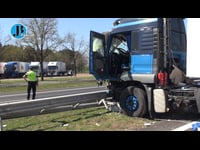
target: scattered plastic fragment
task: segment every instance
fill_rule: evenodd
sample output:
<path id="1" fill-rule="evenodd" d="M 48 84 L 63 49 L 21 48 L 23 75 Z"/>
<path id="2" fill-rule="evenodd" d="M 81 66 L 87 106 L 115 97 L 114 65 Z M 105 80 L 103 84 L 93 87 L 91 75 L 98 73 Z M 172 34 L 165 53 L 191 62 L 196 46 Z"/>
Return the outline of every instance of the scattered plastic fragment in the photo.
<path id="1" fill-rule="evenodd" d="M 63 124 L 63 127 L 69 126 L 69 124 Z"/>
<path id="2" fill-rule="evenodd" d="M 150 126 L 152 124 L 150 123 L 144 123 L 145 126 Z"/>
<path id="3" fill-rule="evenodd" d="M 98 123 L 96 123 L 96 126 L 100 126 L 100 124 Z"/>

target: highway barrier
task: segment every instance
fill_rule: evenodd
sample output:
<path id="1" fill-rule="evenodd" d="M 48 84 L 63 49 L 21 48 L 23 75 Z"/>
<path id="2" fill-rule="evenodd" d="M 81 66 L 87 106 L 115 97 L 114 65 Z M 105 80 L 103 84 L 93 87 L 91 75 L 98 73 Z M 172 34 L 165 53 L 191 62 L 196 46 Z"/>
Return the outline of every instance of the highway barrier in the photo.
<path id="1" fill-rule="evenodd" d="M 107 97 L 106 90 L 100 90 L 102 91 L 98 91 L 83 93 L 68 95 L 59 96 L 46 98 L 32 100 L 28 100 L 16 102 L 9 102 L 1 104 L 0 105 L 0 129 L 2 132 L 2 120 L 5 119 L 10 119 L 19 117 L 23 117 L 30 116 L 34 114 L 41 114 L 45 112 L 47 113 L 51 111 L 45 111 L 60 107 L 60 110 L 63 106 L 64 107 L 66 108 L 62 111 L 71 110 L 77 107 L 81 108 L 85 106 L 82 104 L 90 104 L 94 105 L 94 102 L 100 100 L 104 99 Z"/>

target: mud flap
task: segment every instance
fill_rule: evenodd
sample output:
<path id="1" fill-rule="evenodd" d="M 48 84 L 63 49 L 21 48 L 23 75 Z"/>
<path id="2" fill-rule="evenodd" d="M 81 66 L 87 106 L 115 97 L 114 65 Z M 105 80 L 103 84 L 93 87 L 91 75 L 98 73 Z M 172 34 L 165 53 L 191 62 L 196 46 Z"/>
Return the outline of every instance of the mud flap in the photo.
<path id="1" fill-rule="evenodd" d="M 166 104 L 166 98 L 165 91 L 162 89 L 154 89 L 153 92 L 154 105 L 154 109 L 156 113 L 165 113 L 167 109 Z"/>

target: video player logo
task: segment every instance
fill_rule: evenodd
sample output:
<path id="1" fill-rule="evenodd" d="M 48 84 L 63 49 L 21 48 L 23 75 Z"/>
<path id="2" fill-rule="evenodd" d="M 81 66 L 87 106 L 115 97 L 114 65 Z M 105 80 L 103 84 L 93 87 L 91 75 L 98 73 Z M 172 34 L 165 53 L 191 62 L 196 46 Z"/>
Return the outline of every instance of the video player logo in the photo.
<path id="1" fill-rule="evenodd" d="M 11 31 L 11 35 L 15 38 L 20 39 L 24 38 L 25 34 L 26 36 L 27 31 L 25 26 L 21 24 L 16 24 L 12 26 Z"/>

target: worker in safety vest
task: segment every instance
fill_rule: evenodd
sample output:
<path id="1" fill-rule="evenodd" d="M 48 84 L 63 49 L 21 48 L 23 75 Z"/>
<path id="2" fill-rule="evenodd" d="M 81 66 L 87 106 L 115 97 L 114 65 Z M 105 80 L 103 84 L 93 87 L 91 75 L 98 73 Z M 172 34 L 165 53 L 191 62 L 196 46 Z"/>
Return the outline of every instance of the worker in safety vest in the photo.
<path id="1" fill-rule="evenodd" d="M 30 67 L 28 72 L 23 76 L 24 80 L 28 83 L 27 88 L 27 100 L 31 99 L 30 98 L 30 94 L 32 89 L 32 99 L 35 99 L 36 95 L 36 87 L 38 84 L 38 78 L 36 72 L 32 69 L 34 68 Z"/>

